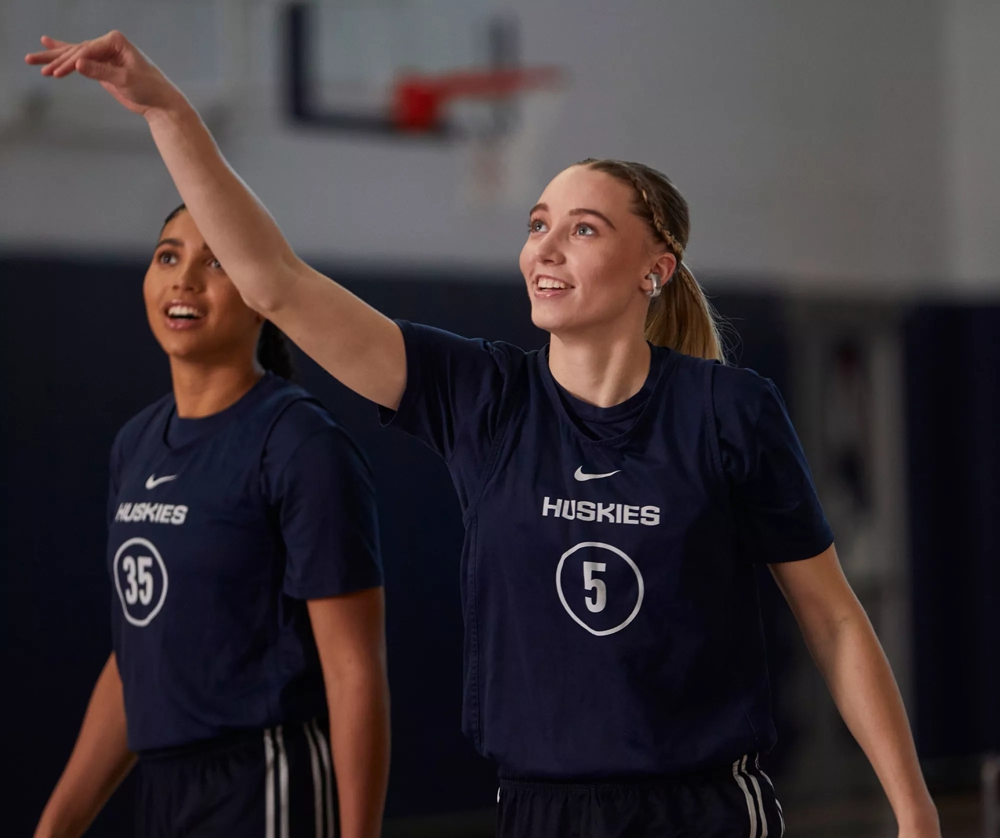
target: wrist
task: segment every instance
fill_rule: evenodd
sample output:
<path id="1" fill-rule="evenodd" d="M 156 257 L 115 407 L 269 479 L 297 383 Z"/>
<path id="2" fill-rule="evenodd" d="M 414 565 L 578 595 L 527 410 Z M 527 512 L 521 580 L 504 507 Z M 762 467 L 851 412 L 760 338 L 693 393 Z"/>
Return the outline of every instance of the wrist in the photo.
<path id="1" fill-rule="evenodd" d="M 164 104 L 147 108 L 142 114 L 151 129 L 161 126 L 173 125 L 175 126 L 187 123 L 201 121 L 195 109 L 181 92 L 175 88 Z"/>
<path id="2" fill-rule="evenodd" d="M 58 813 L 47 807 L 40 818 L 35 830 L 33 838 L 65 838 L 71 834 L 64 824 L 60 826 L 59 821 Z"/>
<path id="3" fill-rule="evenodd" d="M 70 795 L 66 795 L 64 788 L 58 784 L 40 817 L 33 838 L 79 838 L 85 831 L 93 814 L 89 814 L 86 806 L 81 807 L 79 800 Z"/>
<path id="4" fill-rule="evenodd" d="M 940 835 L 939 815 L 935 804 L 928 793 L 925 799 L 911 803 L 902 811 L 897 813 L 897 820 L 901 834 L 920 836 L 935 836 Z"/>

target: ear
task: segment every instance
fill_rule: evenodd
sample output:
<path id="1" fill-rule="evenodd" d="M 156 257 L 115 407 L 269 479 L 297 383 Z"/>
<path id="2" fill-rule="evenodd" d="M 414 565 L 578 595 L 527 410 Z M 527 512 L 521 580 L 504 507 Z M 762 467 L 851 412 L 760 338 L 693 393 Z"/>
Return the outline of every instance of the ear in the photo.
<path id="1" fill-rule="evenodd" d="M 643 291 L 652 298 L 659 295 L 661 289 L 669 283 L 677 267 L 677 260 L 674 254 L 666 250 L 657 255 L 649 268 L 643 277 Z M 659 278 L 658 282 L 651 281 L 651 274 Z"/>
<path id="2" fill-rule="evenodd" d="M 663 286 L 666 286 L 670 281 L 678 266 L 678 261 L 675 255 L 668 250 L 664 250 L 657 258 L 650 271 L 658 273 L 661 277 Z"/>

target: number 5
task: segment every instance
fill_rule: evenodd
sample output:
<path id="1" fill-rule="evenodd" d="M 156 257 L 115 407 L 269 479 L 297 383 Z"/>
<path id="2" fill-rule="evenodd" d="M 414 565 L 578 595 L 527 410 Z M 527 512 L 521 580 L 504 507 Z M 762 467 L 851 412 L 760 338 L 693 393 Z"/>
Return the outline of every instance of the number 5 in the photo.
<path id="1" fill-rule="evenodd" d="M 153 558 L 146 556 L 140 556 L 138 559 L 138 584 L 140 588 L 138 597 L 142 605 L 149 605 L 153 596 L 154 584 L 154 580 L 152 574 L 148 571 L 153 564 Z"/>
<path id="2" fill-rule="evenodd" d="M 604 572 L 606 568 L 606 563 L 591 562 L 585 561 L 583 565 L 584 587 L 587 591 L 594 590 L 594 600 L 585 595 L 586 606 L 590 612 L 595 613 L 602 611 L 606 604 L 606 586 L 603 580 L 593 578 L 593 572 Z"/>

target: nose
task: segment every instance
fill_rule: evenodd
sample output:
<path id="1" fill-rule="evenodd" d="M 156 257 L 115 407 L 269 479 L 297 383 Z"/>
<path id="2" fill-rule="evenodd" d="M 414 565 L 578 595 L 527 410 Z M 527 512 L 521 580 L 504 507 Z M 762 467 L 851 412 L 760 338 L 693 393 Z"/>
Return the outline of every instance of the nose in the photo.
<path id="1" fill-rule="evenodd" d="M 172 289 L 175 291 L 189 291 L 196 292 L 203 289 L 203 278 L 196 262 L 193 260 L 183 266 L 182 270 L 175 273 L 173 277 Z"/>
<path id="2" fill-rule="evenodd" d="M 562 247 L 562 240 L 557 231 L 553 230 L 542 237 L 538 243 L 535 252 L 536 261 L 543 264 L 560 264 L 564 259 L 564 253 Z"/>

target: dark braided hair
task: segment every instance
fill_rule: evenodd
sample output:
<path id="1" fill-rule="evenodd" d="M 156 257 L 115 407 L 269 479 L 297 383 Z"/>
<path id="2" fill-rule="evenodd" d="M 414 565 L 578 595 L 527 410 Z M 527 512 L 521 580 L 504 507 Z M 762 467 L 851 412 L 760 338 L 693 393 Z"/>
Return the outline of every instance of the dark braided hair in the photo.
<path id="1" fill-rule="evenodd" d="M 296 371 L 290 348 L 290 343 L 282 331 L 269 320 L 265 320 L 262 326 L 258 340 L 256 352 L 256 358 L 262 368 L 286 380 L 294 380 Z"/>
<path id="2" fill-rule="evenodd" d="M 286 380 L 293 380 L 295 376 L 295 369 L 289 341 L 282 331 L 270 321 L 265 320 L 261 328 L 256 349 L 256 359 L 262 368 Z M 161 228 L 161 235 L 163 229 L 183 211 L 187 210 L 186 205 L 182 203 L 168 214 Z"/>

